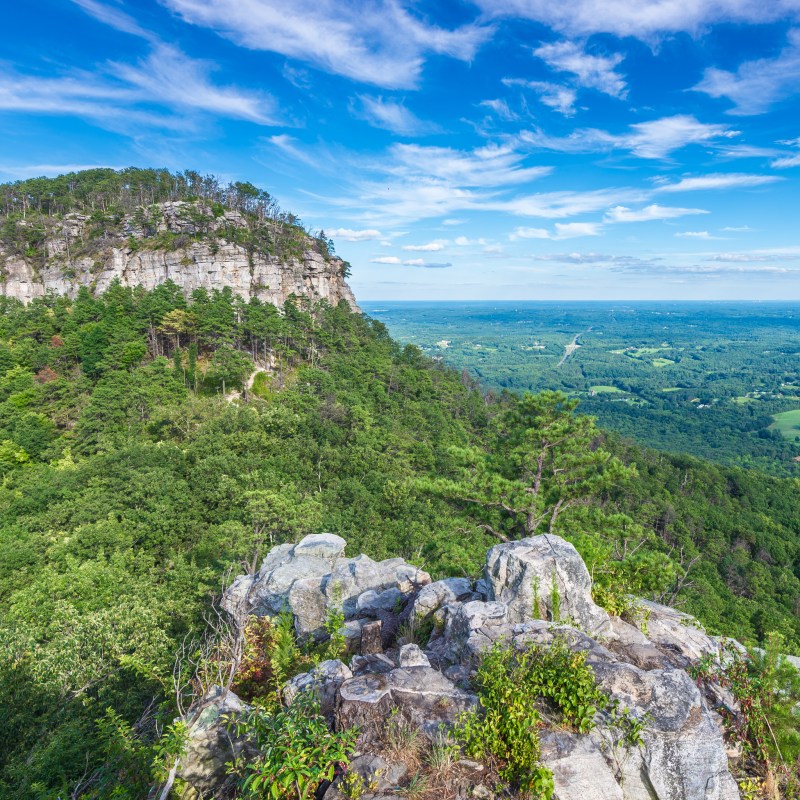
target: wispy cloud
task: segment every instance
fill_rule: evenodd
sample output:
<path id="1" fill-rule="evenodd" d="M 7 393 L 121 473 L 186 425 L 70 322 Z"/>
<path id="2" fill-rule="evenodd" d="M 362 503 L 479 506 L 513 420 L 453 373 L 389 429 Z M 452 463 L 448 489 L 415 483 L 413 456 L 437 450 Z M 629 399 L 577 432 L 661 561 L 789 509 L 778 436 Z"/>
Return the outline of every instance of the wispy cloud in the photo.
<path id="1" fill-rule="evenodd" d="M 579 87 L 591 89 L 622 99 L 627 93 L 625 78 L 615 71 L 623 59 L 622 55 L 616 54 L 609 56 L 596 55 L 587 53 L 581 45 L 573 41 L 562 41 L 541 45 L 533 51 L 534 55 L 544 61 L 553 71 L 569 73 L 574 76 L 574 81 Z"/>
<path id="2" fill-rule="evenodd" d="M 669 193 L 674 193 L 686 191 L 715 190 L 734 188 L 744 188 L 755 187 L 774 183 L 783 180 L 778 176 L 741 173 L 714 173 L 702 176 L 686 177 L 675 183 L 663 182 L 658 182 L 654 191 Z"/>
<path id="3" fill-rule="evenodd" d="M 401 136 L 417 136 L 436 133 L 441 130 L 438 125 L 421 120 L 402 103 L 394 100 L 386 100 L 382 97 L 358 96 L 359 106 L 355 109 L 356 115 L 364 119 L 375 127 L 387 130 Z"/>
<path id="4" fill-rule="evenodd" d="M 145 29 L 132 17 L 118 8 L 101 3 L 96 0 L 72 0 L 72 2 L 88 14 L 102 23 L 110 26 L 120 31 L 151 40 L 155 39 L 154 35 Z"/>
<path id="5" fill-rule="evenodd" d="M 797 152 L 784 155 L 771 162 L 771 167 L 780 169 L 800 166 L 800 152 Z M 779 144 L 791 147 L 800 148 L 800 138 L 795 139 L 780 141 Z"/>
<path id="6" fill-rule="evenodd" d="M 705 124 L 690 115 L 675 115 L 632 125 L 627 133 L 617 134 L 594 128 L 577 129 L 567 137 L 553 137 L 540 130 L 524 131 L 519 134 L 519 140 L 537 148 L 567 153 L 604 152 L 615 150 L 626 150 L 636 156 L 647 159 L 665 159 L 675 151 L 692 144 L 712 144 L 720 139 L 731 139 L 740 133 L 718 124 Z"/>
<path id="7" fill-rule="evenodd" d="M 797 19 L 800 9 L 796 0 L 716 0 L 619 0 L 611 4 L 606 0 L 500 0 L 477 0 L 479 5 L 488 17 L 520 17 L 535 20 L 573 37 L 589 36 L 596 33 L 610 33 L 621 37 L 632 36 L 649 41 L 663 34 L 682 32 L 697 34 L 709 24 L 723 22 L 748 23 L 764 23 L 788 17 Z"/>
<path id="8" fill-rule="evenodd" d="M 290 14 L 284 0 L 161 0 L 164 4 L 190 23 L 210 29 L 246 48 L 276 52 L 311 64 L 320 69 L 358 81 L 387 88 L 414 88 L 418 83 L 425 58 L 433 53 L 470 61 L 478 48 L 492 34 L 492 28 L 473 23 L 452 29 L 435 26 L 408 11 L 397 0 L 360 0 L 349 4 L 333 0 L 294 0 Z"/>
<path id="9" fill-rule="evenodd" d="M 156 42 L 148 56 L 134 63 L 110 62 L 92 72 L 74 70 L 60 76 L 47 78 L 0 71 L 0 109 L 41 114 L 55 114 L 82 117 L 102 126 L 133 134 L 139 132 L 142 126 L 181 130 L 192 128 L 192 117 L 198 113 L 207 113 L 215 116 L 246 120 L 264 125 L 274 124 L 277 120 L 274 102 L 268 95 L 215 84 L 210 76 L 215 66 L 211 62 L 192 59 L 174 47 Z"/>
<path id="10" fill-rule="evenodd" d="M 699 240 L 720 240 L 725 238 L 723 237 L 713 236 L 707 231 L 685 231 L 683 232 L 676 232 L 674 235 L 679 238 L 685 238 Z"/>
<path id="11" fill-rule="evenodd" d="M 710 213 L 706 210 L 694 208 L 667 207 L 656 204 L 652 204 L 635 210 L 624 206 L 616 206 L 608 210 L 603 218 L 606 223 L 619 223 L 640 222 L 671 219 L 689 215 Z"/>
<path id="12" fill-rule="evenodd" d="M 729 113 L 739 115 L 754 115 L 766 112 L 777 102 L 800 91 L 800 30 L 791 30 L 788 36 L 788 44 L 778 57 L 770 59 L 761 59 L 745 62 L 734 72 L 711 67 L 705 70 L 703 79 L 693 88 L 716 98 L 727 98 L 735 104 Z"/>
<path id="13" fill-rule="evenodd" d="M 371 263 L 390 265 L 397 265 L 430 268 L 444 268 L 451 267 L 453 263 L 447 262 L 427 262 L 423 259 L 410 259 L 404 260 L 394 256 L 382 256 L 371 259 Z"/>
<path id="14" fill-rule="evenodd" d="M 481 101 L 480 106 L 488 108 L 497 116 L 504 121 L 515 121 L 520 118 L 518 114 L 511 109 L 507 101 L 503 99 L 490 99 Z"/>
<path id="15" fill-rule="evenodd" d="M 503 83 L 508 86 L 517 86 L 530 89 L 537 93 L 539 101 L 544 105 L 557 111 L 568 117 L 575 115 L 575 105 L 577 97 L 577 92 L 573 87 L 542 81 L 532 81 L 515 78 L 504 78 Z"/>

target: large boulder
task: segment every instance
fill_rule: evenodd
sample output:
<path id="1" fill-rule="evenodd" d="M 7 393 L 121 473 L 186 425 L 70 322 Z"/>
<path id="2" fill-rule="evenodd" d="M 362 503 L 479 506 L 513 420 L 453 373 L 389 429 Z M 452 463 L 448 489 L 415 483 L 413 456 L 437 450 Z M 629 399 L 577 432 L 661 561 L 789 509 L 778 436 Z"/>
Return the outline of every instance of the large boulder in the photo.
<path id="1" fill-rule="evenodd" d="M 272 549 L 256 574 L 238 577 L 225 594 L 224 607 L 232 613 L 274 616 L 289 610 L 295 617 L 295 627 L 299 635 L 319 637 L 323 634 L 325 622 L 331 610 L 337 608 L 342 610 L 347 621 L 359 616 L 378 616 L 398 607 L 405 597 L 409 597 L 430 582 L 429 574 L 398 558 L 376 562 L 363 554 L 353 558 L 344 558 L 345 540 L 332 533 L 308 535 L 296 544 L 284 544 Z"/>
<path id="2" fill-rule="evenodd" d="M 717 640 L 705 633 L 700 623 L 692 616 L 667 606 L 644 600 L 638 600 L 637 626 L 658 649 L 676 666 L 685 667 L 705 656 L 719 657 L 720 653 L 720 646 Z"/>
<path id="3" fill-rule="evenodd" d="M 490 598 L 505 604 L 508 610 L 508 620 L 512 623 L 526 622 L 534 618 L 537 609 L 542 617 L 552 621 L 571 621 L 591 635 L 607 634 L 610 630 L 609 615 L 593 602 L 591 591 L 591 580 L 588 570 L 574 546 L 560 537 L 548 534 L 500 544 L 492 548 L 487 554 L 485 572 Z M 556 595 L 558 607 L 554 608 Z"/>
<path id="4" fill-rule="evenodd" d="M 238 739 L 228 728 L 227 720 L 250 708 L 235 693 L 215 686 L 204 699 L 190 720 L 186 747 L 180 760 L 177 776 L 202 794 L 212 795 L 223 787 L 228 779 L 226 764 L 242 753 L 247 744 L 244 740 Z"/>
<path id="5" fill-rule="evenodd" d="M 708 708 L 699 690 L 686 672 L 680 669 L 670 669 L 645 671 L 627 663 L 595 662 L 592 666 L 601 688 L 636 717 L 647 721 L 642 733 L 643 745 L 633 758 L 619 760 L 626 800 L 651 800 L 654 794 L 660 800 L 739 800 L 738 786 L 730 773 L 724 740 L 714 714 Z"/>
<path id="6" fill-rule="evenodd" d="M 287 682 L 283 688 L 283 699 L 287 706 L 292 704 L 298 695 L 303 692 L 314 691 L 319 702 L 321 713 L 327 717 L 332 718 L 335 708 L 339 689 L 344 681 L 352 678 L 352 670 L 340 660 L 327 660 L 322 662 L 309 672 L 297 675 Z"/>
<path id="7" fill-rule="evenodd" d="M 547 732 L 541 735 L 541 762 L 552 771 L 554 783 L 554 796 L 556 800 L 624 800 L 623 790 L 617 782 L 598 745 L 588 737 L 557 730 Z"/>
<path id="8" fill-rule="evenodd" d="M 471 580 L 464 578 L 447 578 L 429 584 L 423 587 L 415 597 L 411 611 L 412 618 L 423 619 L 429 616 L 442 607 L 454 602 L 478 599 L 478 595 L 473 592 Z"/>

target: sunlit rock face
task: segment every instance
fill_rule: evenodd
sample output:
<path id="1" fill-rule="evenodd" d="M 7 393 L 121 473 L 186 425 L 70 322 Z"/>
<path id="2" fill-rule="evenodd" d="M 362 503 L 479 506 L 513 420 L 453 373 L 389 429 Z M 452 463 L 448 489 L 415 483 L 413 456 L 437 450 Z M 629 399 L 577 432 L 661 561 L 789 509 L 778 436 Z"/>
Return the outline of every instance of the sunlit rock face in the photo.
<path id="1" fill-rule="evenodd" d="M 343 299 L 357 310 L 354 296 L 344 277 L 344 261 L 335 257 L 326 258 L 313 249 L 313 239 L 307 238 L 294 256 L 280 257 L 227 240 L 224 233 L 247 226 L 246 220 L 237 212 L 226 212 L 222 217 L 202 216 L 203 234 L 196 240 L 198 222 L 186 220 L 192 204 L 166 203 L 159 206 L 161 215 L 156 233 L 174 235 L 170 248 L 158 247 L 159 242 L 145 235 L 131 215 L 122 222 L 124 237 L 91 240 L 90 223 L 85 215 L 72 214 L 49 223 L 44 247 L 45 257 L 29 258 L 0 251 L 0 293 L 26 302 L 50 292 L 74 297 L 82 285 L 101 293 L 117 278 L 125 286 L 141 286 L 148 290 L 171 279 L 187 295 L 199 287 L 209 290 L 227 287 L 246 300 L 256 297 L 279 306 L 291 295 L 338 304 Z M 92 255 L 84 255 L 90 241 Z"/>

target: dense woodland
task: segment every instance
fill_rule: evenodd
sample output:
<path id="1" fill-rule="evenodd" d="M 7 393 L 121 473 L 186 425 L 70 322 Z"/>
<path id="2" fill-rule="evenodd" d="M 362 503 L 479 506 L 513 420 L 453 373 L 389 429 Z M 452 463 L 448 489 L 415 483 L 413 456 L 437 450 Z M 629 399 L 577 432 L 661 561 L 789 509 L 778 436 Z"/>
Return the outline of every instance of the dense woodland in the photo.
<path id="1" fill-rule="evenodd" d="M 280 311 L 256 300 L 246 303 L 225 291 L 184 296 L 169 282 L 151 292 L 115 285 L 99 298 L 82 289 L 75 300 L 50 296 L 27 305 L 0 299 L 0 710 L 0 797 L 98 796 L 113 784 L 119 797 L 141 797 L 159 753 L 158 735 L 175 715 L 171 676 L 176 651 L 187 634 L 204 628 L 203 616 L 231 570 L 240 572 L 272 544 L 326 529 L 347 538 L 350 553 L 366 552 L 376 558 L 400 555 L 438 575 L 478 575 L 487 548 L 504 537 L 551 529 L 575 541 L 594 574 L 597 601 L 614 611 L 625 610 L 628 592 L 676 604 L 698 615 L 709 629 L 754 644 L 778 630 L 787 651 L 800 653 L 800 497 L 796 481 L 651 451 L 600 431 L 562 394 L 521 397 L 484 391 L 470 379 L 391 339 L 384 325 L 346 307 L 290 302 Z M 537 446 L 547 453 L 540 491 L 527 493 L 531 454 Z"/>
<path id="2" fill-rule="evenodd" d="M 478 378 L 486 387 L 519 391 L 557 389 L 580 399 L 583 411 L 597 417 L 601 425 L 659 450 L 691 454 L 720 463 L 750 467 L 776 475 L 800 476 L 800 427 L 779 428 L 773 415 L 800 410 L 800 371 L 798 367 L 800 317 L 792 304 L 551 302 L 487 303 L 409 303 L 367 304 L 399 340 L 416 344 L 428 354 Z M 565 360 L 565 347 L 577 334 L 577 346 Z"/>

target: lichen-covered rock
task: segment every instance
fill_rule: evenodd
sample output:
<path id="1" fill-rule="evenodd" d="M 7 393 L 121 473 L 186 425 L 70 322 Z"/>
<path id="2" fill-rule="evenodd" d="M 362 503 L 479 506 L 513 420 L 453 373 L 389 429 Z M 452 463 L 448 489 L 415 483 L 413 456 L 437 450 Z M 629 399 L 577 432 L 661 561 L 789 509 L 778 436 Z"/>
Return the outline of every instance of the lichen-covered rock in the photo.
<path id="1" fill-rule="evenodd" d="M 419 647 L 418 645 L 412 643 L 401 646 L 398 656 L 399 666 L 403 668 L 414 667 L 430 667 L 430 663 L 428 658 Z"/>
<path id="2" fill-rule="evenodd" d="M 669 660 L 640 630 L 617 617 L 611 617 L 611 633 L 608 639 L 608 648 L 622 659 L 642 669 L 662 669 L 670 666 Z"/>
<path id="3" fill-rule="evenodd" d="M 508 610 L 508 620 L 512 623 L 525 622 L 534 618 L 537 607 L 542 616 L 550 620 L 570 620 L 593 636 L 610 631 L 609 615 L 593 602 L 591 591 L 591 578 L 583 561 L 574 546 L 560 537 L 551 534 L 537 536 L 497 545 L 487 552 L 485 578 L 489 586 L 490 599 L 505 603 Z M 556 594 L 558 598 L 558 609 L 553 608 Z"/>
<path id="4" fill-rule="evenodd" d="M 468 662 L 498 641 L 509 640 L 512 634 L 512 627 L 508 621 L 508 611 L 505 603 L 497 602 L 469 601 L 471 602 L 450 604 L 444 608 L 444 620 L 441 633 L 435 634 L 428 646 L 429 650 L 441 664 L 456 664 L 462 662 Z"/>
<path id="5" fill-rule="evenodd" d="M 232 761 L 246 746 L 246 742 L 237 738 L 227 727 L 225 720 L 228 715 L 236 715 L 249 708 L 235 693 L 215 687 L 201 705 L 199 711 L 190 722 L 186 747 L 180 761 L 177 776 L 202 793 L 213 793 L 225 783 L 227 776 L 226 763 Z"/>

